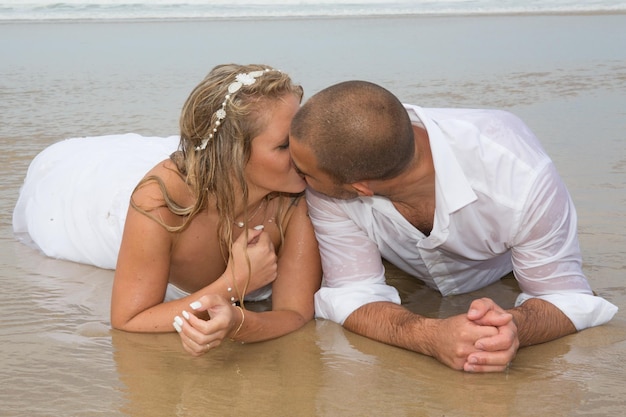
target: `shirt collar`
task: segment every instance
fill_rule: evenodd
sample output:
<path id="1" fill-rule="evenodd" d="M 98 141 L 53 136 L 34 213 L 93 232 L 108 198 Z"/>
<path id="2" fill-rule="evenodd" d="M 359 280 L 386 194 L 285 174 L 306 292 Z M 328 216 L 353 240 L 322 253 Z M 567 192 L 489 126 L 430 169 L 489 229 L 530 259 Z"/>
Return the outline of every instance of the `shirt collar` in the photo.
<path id="1" fill-rule="evenodd" d="M 448 215 L 475 201 L 477 197 L 472 188 L 446 138 L 446 134 L 442 131 L 437 122 L 427 114 L 427 110 L 417 106 L 404 104 L 413 124 L 424 127 L 428 134 L 435 171 L 436 191 L 436 213 L 440 215 L 446 214 L 445 219 L 445 225 L 439 225 L 446 228 Z"/>

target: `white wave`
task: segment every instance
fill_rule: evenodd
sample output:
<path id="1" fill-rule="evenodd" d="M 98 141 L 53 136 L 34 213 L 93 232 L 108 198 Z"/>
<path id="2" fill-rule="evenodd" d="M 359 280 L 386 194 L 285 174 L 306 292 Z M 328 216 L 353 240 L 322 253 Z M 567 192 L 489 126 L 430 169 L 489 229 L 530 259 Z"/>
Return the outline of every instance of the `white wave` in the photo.
<path id="1" fill-rule="evenodd" d="M 269 0 L 214 0 L 210 2 L 203 0 L 155 0 L 151 1 L 107 0 L 42 0 L 26 2 L 19 0 L 0 1 L 0 21 L 17 20 L 65 20 L 88 19 L 174 19 L 197 18 L 244 18 L 324 16 L 328 17 L 382 15 L 449 15 L 521 13 L 590 12 L 626 12 L 626 0 L 588 0 L 584 2 L 577 0 L 399 0 L 392 1 L 376 0 L 283 0 L 278 2 Z"/>

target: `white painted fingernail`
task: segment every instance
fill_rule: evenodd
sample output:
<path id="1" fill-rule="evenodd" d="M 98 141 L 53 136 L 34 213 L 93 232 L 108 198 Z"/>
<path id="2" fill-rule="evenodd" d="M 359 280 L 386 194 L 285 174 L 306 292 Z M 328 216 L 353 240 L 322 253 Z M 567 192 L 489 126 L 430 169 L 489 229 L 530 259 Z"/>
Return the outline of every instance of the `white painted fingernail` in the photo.
<path id="1" fill-rule="evenodd" d="M 180 326 L 182 326 L 184 322 L 183 321 L 181 317 L 177 316 L 174 318 L 174 322 L 178 324 Z"/>
<path id="2" fill-rule="evenodd" d="M 173 326 L 178 333 L 181 333 L 182 332 L 182 328 L 177 322 L 173 322 Z"/>
<path id="3" fill-rule="evenodd" d="M 190 319 L 190 314 L 187 312 L 183 310 L 182 313 L 183 317 L 188 320 Z"/>
<path id="4" fill-rule="evenodd" d="M 260 224 L 262 225 L 258 225 L 254 227 L 254 230 L 262 230 L 264 229 L 264 225 Z"/>
<path id="5" fill-rule="evenodd" d="M 191 309 L 196 310 L 202 306 L 201 302 L 197 301 L 194 302 L 190 304 L 190 306 Z"/>

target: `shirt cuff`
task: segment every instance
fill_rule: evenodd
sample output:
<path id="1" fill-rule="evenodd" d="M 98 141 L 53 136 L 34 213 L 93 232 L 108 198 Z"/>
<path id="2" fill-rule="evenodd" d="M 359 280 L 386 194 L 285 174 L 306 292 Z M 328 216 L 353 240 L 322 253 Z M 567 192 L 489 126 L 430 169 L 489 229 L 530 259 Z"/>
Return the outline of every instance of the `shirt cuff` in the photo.
<path id="1" fill-rule="evenodd" d="M 316 317 L 333 321 L 342 325 L 347 318 L 356 310 L 366 304 L 374 302 L 391 302 L 396 304 L 400 304 L 401 300 L 397 290 L 393 287 L 383 284 L 378 285 L 339 287 L 338 288 L 322 287 L 315 295 L 315 307 Z"/>
<path id="2" fill-rule="evenodd" d="M 582 294 L 578 293 L 574 294 L 553 294 L 537 296 L 532 296 L 526 293 L 521 293 L 515 302 L 515 306 L 519 306 L 530 298 L 538 298 L 551 303 L 561 310 L 572 322 L 578 331 L 591 327 L 598 326 L 606 323 L 611 320 L 619 308 L 601 297 L 588 294 Z"/>

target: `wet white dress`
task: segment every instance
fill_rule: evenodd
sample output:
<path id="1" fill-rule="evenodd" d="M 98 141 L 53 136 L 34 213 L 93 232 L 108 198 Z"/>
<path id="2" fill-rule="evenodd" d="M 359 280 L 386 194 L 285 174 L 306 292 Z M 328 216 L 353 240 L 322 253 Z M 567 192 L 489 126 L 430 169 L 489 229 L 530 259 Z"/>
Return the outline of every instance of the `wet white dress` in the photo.
<path id="1" fill-rule="evenodd" d="M 179 147 L 179 136 L 161 137 L 145 137 L 131 133 L 125 134 L 67 139 L 49 146 L 34 158 L 30 165 L 13 213 L 13 228 L 17 238 L 23 242 L 39 249 L 47 256 L 109 269 L 115 269 L 120 246 L 131 193 L 146 173 L 158 163 L 166 159 Z M 247 301 L 263 300 L 271 296 L 271 284 L 245 295 Z M 188 293 L 168 283 L 165 301 L 184 297 Z"/>
<path id="2" fill-rule="evenodd" d="M 13 213 L 13 228 L 18 239 L 37 247 L 47 256 L 111 269 L 115 269 L 131 192 L 148 171 L 178 148 L 179 137 L 144 137 L 133 133 L 127 134 L 67 139 L 49 146 L 34 158 L 30 165 Z"/>

